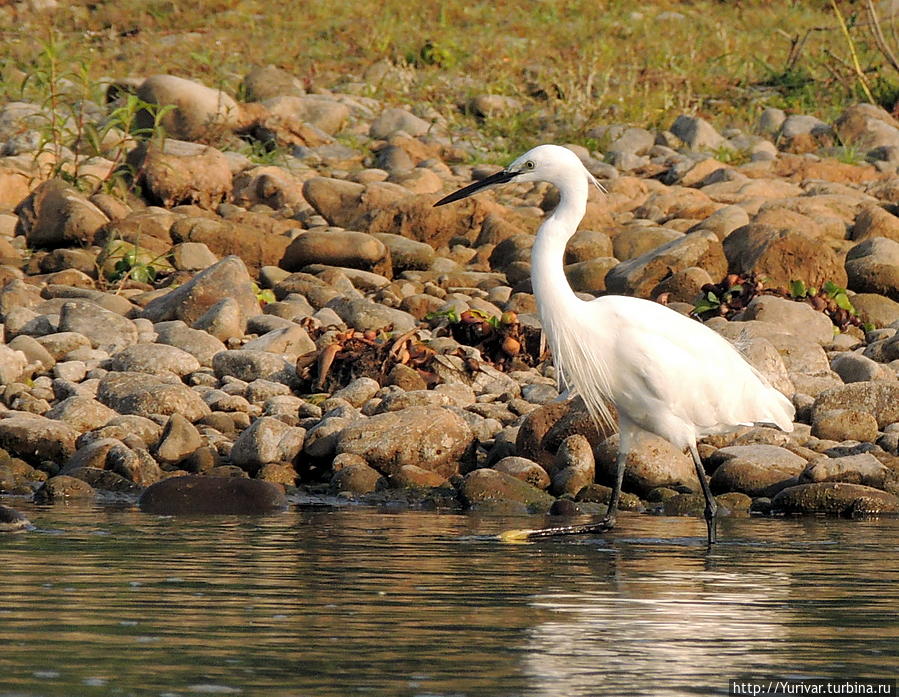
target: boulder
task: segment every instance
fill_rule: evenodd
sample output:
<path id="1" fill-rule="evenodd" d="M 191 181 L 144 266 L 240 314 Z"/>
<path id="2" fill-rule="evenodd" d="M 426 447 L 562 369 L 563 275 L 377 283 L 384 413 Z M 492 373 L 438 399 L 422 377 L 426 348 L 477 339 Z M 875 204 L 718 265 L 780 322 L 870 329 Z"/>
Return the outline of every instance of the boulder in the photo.
<path id="1" fill-rule="evenodd" d="M 477 469 L 467 475 L 463 481 L 460 490 L 461 495 L 467 506 L 471 508 L 510 503 L 522 505 L 534 512 L 544 512 L 548 510 L 555 499 L 548 493 L 510 474 L 492 469 Z"/>
<path id="2" fill-rule="evenodd" d="M 106 215 L 85 196 L 59 179 L 51 179 L 41 184 L 15 208 L 19 219 L 17 234 L 24 234 L 30 247 L 58 247 L 71 244 L 88 245 L 92 243 L 99 229 L 109 221 Z"/>
<path id="3" fill-rule="evenodd" d="M 4 344 L 0 344 L 0 386 L 4 386 L 18 381 L 24 374 L 29 363 L 28 359 L 24 353 L 9 346 Z"/>
<path id="4" fill-rule="evenodd" d="M 181 319 L 155 323 L 154 328 L 157 334 L 156 344 L 172 346 L 184 351 L 195 357 L 202 367 L 211 367 L 213 357 L 218 353 L 225 350 L 224 344 L 218 339 L 203 331 L 190 328 Z"/>
<path id="5" fill-rule="evenodd" d="M 138 502 L 143 512 L 160 515 L 262 515 L 283 511 L 288 505 L 282 487 L 265 481 L 235 477 L 222 477 L 190 475 L 165 479 L 147 488 Z"/>
<path id="6" fill-rule="evenodd" d="M 365 463 L 351 463 L 334 472 L 331 478 L 330 483 L 332 490 L 338 493 L 344 492 L 354 495 L 362 495 L 371 493 L 386 486 L 387 481 L 379 471 Z"/>
<path id="7" fill-rule="evenodd" d="M 174 375 L 181 377 L 200 369 L 200 362 L 190 353 L 177 347 L 159 343 L 144 343 L 130 346 L 112 355 L 107 366 L 109 370 L 120 372 L 138 372 L 156 375 Z"/>
<path id="8" fill-rule="evenodd" d="M 321 264 L 367 270 L 376 273 L 389 276 L 392 272 L 389 253 L 385 245 L 377 238 L 365 233 L 346 230 L 312 230 L 298 234 L 290 243 L 286 249 L 280 266 L 289 271 L 298 271 L 311 264 Z"/>
<path id="9" fill-rule="evenodd" d="M 246 74 L 241 82 L 240 92 L 247 102 L 256 102 L 280 96 L 302 96 L 306 93 L 301 80 L 289 72 L 270 64 L 265 66 L 255 66 Z"/>
<path id="10" fill-rule="evenodd" d="M 117 313 L 105 309 L 91 302 L 74 301 L 63 304 L 60 310 L 58 329 L 60 333 L 78 333 L 88 338 L 93 348 L 112 353 L 135 344 L 139 338 L 135 323 Z"/>
<path id="11" fill-rule="evenodd" d="M 238 124 L 239 110 L 237 103 L 229 96 L 220 90 L 207 87 L 197 82 L 170 75 L 154 75 L 145 79 L 137 89 L 137 96 L 145 102 L 162 106 L 170 105 L 176 107 L 163 115 L 160 123 L 169 137 L 192 141 L 200 141 L 218 137 L 234 128 Z M 137 124 L 139 128 L 154 128 L 154 116 L 145 110 L 138 113 Z"/>
<path id="12" fill-rule="evenodd" d="M 282 233 L 278 225 L 267 228 L 252 221 L 246 223 L 232 219 L 227 220 L 198 216 L 188 216 L 178 220 L 171 228 L 172 240 L 177 243 L 193 242 L 205 244 L 212 252 L 220 257 L 237 256 L 246 264 L 255 269 L 265 266 L 278 266 L 290 241 L 290 237 Z"/>
<path id="13" fill-rule="evenodd" d="M 31 525 L 30 522 L 24 514 L 14 509 L 4 505 L 0 505 L 0 532 L 11 532 L 26 529 Z"/>
<path id="14" fill-rule="evenodd" d="M 739 320 L 756 320 L 770 322 L 779 326 L 788 328 L 801 327 L 802 335 L 820 344 L 828 344 L 833 340 L 834 332 L 834 325 L 828 316 L 821 312 L 816 311 L 811 305 L 771 295 L 757 295 L 739 316 Z"/>
<path id="15" fill-rule="evenodd" d="M 213 357 L 212 366 L 216 376 L 220 379 L 226 376 L 230 376 L 248 382 L 259 379 L 263 379 L 288 384 L 295 382 L 296 376 L 294 365 L 279 355 L 261 350 L 241 350 L 228 350 L 220 352 Z"/>
<path id="16" fill-rule="evenodd" d="M 884 484 L 894 476 L 892 471 L 870 453 L 831 458 L 823 457 L 810 461 L 800 476 L 800 482 L 844 482 L 864 485 L 883 489 Z"/>
<path id="17" fill-rule="evenodd" d="M 238 256 L 230 256 L 225 258 L 196 275 L 191 280 L 148 303 L 141 314 L 152 322 L 180 319 L 189 324 L 193 324 L 213 305 L 225 297 L 230 297 L 237 302 L 245 318 L 251 317 L 261 312 L 254 288 L 252 280 L 243 261 Z"/>
<path id="18" fill-rule="evenodd" d="M 846 286 L 846 272 L 835 253 L 815 240 L 800 232 L 789 229 L 779 229 L 770 225 L 751 223 L 733 231 L 724 239 L 723 246 L 730 272 L 743 275 L 753 273 L 769 280 L 771 285 L 788 288 L 791 280 L 803 280 L 807 285 L 820 287 L 828 280 L 840 286 Z"/>
<path id="19" fill-rule="evenodd" d="M 6 418 L 0 418 L 0 446 L 10 454 L 31 462 L 47 460 L 55 462 L 63 462 L 76 451 L 76 439 L 81 433 L 67 423 L 42 416 L 17 412 L 12 412 L 13 415 Z"/>
<path id="20" fill-rule="evenodd" d="M 333 134 L 341 130 L 348 120 L 350 113 L 349 108 L 344 104 L 331 97 L 324 95 L 309 95 L 297 96 L 285 95 L 267 99 L 261 103 L 272 116 L 288 121 L 308 124 L 328 134 Z"/>
<path id="21" fill-rule="evenodd" d="M 699 116 L 679 115 L 670 128 L 671 132 L 694 150 L 708 149 L 713 150 L 726 144 L 726 140 L 716 130 L 713 126 Z"/>
<path id="22" fill-rule="evenodd" d="M 813 419 L 816 412 L 837 409 L 846 409 L 861 412 L 866 412 L 874 417 L 877 423 L 877 428 L 882 429 L 892 423 L 899 421 L 899 384 L 878 381 L 852 383 L 828 389 L 817 396 L 813 406 Z"/>
<path id="23" fill-rule="evenodd" d="M 372 121 L 369 130 L 370 137 L 377 139 L 385 139 L 399 130 L 413 137 L 421 136 L 428 132 L 431 126 L 429 122 L 413 114 L 409 110 L 398 108 L 388 108 L 383 110 L 379 116 Z"/>
<path id="24" fill-rule="evenodd" d="M 66 475 L 58 475 L 48 479 L 34 494 L 35 501 L 39 503 L 57 503 L 63 501 L 75 499 L 89 499 L 94 497 L 95 492 L 92 486 L 81 479 Z"/>
<path id="25" fill-rule="evenodd" d="M 203 445 L 204 441 L 196 427 L 178 412 L 170 415 L 156 449 L 156 458 L 162 463 L 177 463 L 185 459 Z"/>
<path id="26" fill-rule="evenodd" d="M 142 373 L 122 373 L 110 371 L 101 379 L 97 393 L 97 399 L 120 414 L 132 414 L 145 417 L 156 414 L 167 416 L 178 412 L 193 423 L 211 412 L 198 393 L 181 383 L 166 382 L 155 376 Z"/>
<path id="27" fill-rule="evenodd" d="M 848 288 L 861 293 L 875 293 L 884 295 L 894 300 L 899 300 L 899 242 L 883 237 L 872 237 L 851 248 L 846 254 L 845 269 L 848 279 Z"/>
<path id="28" fill-rule="evenodd" d="M 74 395 L 61 400 L 43 416 L 63 422 L 82 433 L 102 426 L 117 416 L 116 412 L 90 397 Z"/>
<path id="29" fill-rule="evenodd" d="M 352 453 L 362 457 L 373 467 L 387 475 L 394 475 L 402 465 L 410 464 L 425 468 L 446 477 L 458 472 L 460 461 L 465 458 L 473 442 L 473 433 L 463 419 L 448 409 L 430 406 L 415 406 L 400 410 L 379 414 L 352 424 L 343 429 L 337 437 L 335 451 L 339 453 Z"/>
<path id="30" fill-rule="evenodd" d="M 850 231 L 850 240 L 861 241 L 874 237 L 880 237 L 899 242 L 899 218 L 878 205 L 868 205 L 860 210 Z"/>
<path id="31" fill-rule="evenodd" d="M 878 436 L 878 423 L 874 415 L 866 411 L 858 409 L 831 409 L 817 408 L 812 412 L 812 435 L 818 438 L 837 441 L 853 440 L 865 442 L 873 442 Z"/>
<path id="32" fill-rule="evenodd" d="M 230 454 L 231 462 L 253 474 L 263 466 L 270 463 L 291 463 L 303 448 L 305 433 L 304 429 L 290 426 L 276 418 L 270 417 L 262 417 L 257 419 L 246 429 L 241 434 L 234 443 Z"/>
<path id="33" fill-rule="evenodd" d="M 727 270 L 727 264 L 721 244 L 713 233 L 701 231 L 678 238 L 642 255 L 619 264 L 609 271 L 605 279 L 606 288 L 613 293 L 647 297 L 663 278 L 672 273 L 691 267 L 699 267 L 704 269 L 714 278 L 721 278 Z"/>
<path id="34" fill-rule="evenodd" d="M 167 207 L 187 203 L 196 203 L 202 207 L 209 208 L 229 197 L 232 191 L 232 174 L 227 158 L 218 150 L 209 146 L 168 138 L 160 145 L 154 141 L 146 141 L 130 152 L 128 158 L 129 163 L 139 173 L 140 179 L 148 194 Z"/>
<path id="35" fill-rule="evenodd" d="M 658 487 L 685 486 L 694 491 L 700 490 L 692 458 L 679 450 L 663 438 L 647 433 L 641 437 L 627 456 L 623 487 L 627 490 L 643 495 Z M 602 483 L 609 485 L 613 483 L 620 436 L 616 433 L 601 443 L 596 450 L 597 479 Z"/>
<path id="36" fill-rule="evenodd" d="M 548 488 L 550 484 L 550 478 L 546 470 L 538 464 L 524 457 L 512 456 L 508 456 L 501 459 L 493 465 L 493 469 L 513 476 L 531 485 L 544 490 Z"/>
<path id="37" fill-rule="evenodd" d="M 839 482 L 815 482 L 786 488 L 775 496 L 772 501 L 772 510 L 781 513 L 823 513 L 849 515 L 859 515 L 889 513 L 899 513 L 899 498 L 892 494 L 864 485 Z"/>

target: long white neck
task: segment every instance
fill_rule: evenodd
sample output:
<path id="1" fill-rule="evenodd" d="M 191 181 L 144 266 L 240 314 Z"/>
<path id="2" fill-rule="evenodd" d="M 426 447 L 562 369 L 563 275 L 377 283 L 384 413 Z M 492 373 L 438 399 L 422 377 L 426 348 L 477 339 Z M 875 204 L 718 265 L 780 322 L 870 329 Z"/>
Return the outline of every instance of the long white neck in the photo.
<path id="1" fill-rule="evenodd" d="M 611 426 L 614 420 L 606 403 L 611 396 L 609 372 L 603 356 L 607 349 L 602 332 L 590 325 L 598 319 L 598 312 L 587 312 L 587 302 L 578 298 L 571 289 L 563 269 L 565 246 L 585 214 L 588 182 L 585 176 L 575 181 L 562 182 L 560 203 L 539 229 L 532 251 L 532 284 L 542 325 L 552 353 L 560 389 L 575 388 L 584 400 L 588 410 L 598 424 Z"/>
<path id="2" fill-rule="evenodd" d="M 563 271 L 565 246 L 585 214 L 587 197 L 587 178 L 573 178 L 560 188 L 560 202 L 551 215 L 543 222 L 538 231 L 531 255 L 532 284 L 542 324 L 546 327 L 561 316 L 575 311 L 580 301 L 574 294 Z M 547 330 L 551 337 L 553 332 Z"/>

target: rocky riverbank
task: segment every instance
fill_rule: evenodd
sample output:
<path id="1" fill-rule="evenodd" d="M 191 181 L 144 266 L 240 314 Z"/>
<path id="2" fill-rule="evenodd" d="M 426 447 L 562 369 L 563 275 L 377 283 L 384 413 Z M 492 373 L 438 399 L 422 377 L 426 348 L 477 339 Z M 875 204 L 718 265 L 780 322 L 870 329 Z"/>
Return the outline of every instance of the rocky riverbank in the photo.
<path id="1" fill-rule="evenodd" d="M 604 510 L 617 436 L 596 431 L 577 402 L 559 402 L 551 358 L 544 353 L 528 274 L 533 232 L 557 195 L 545 185 L 522 185 L 435 210 L 431 204 L 443 193 L 496 170 L 494 165 L 470 165 L 473 152 L 427 105 L 406 111 L 354 94 L 306 91 L 291 76 L 270 67 L 245 76 L 242 103 L 217 90 L 168 75 L 113 84 L 108 105 L 95 107 L 98 123 L 131 91 L 147 102 L 175 106 L 161 116 L 166 137 L 133 143 L 126 157 L 134 188 L 84 191 L 45 173 L 77 156 L 67 148 L 37 153 L 42 107 L 21 102 L 0 105 L 0 390 L 0 492 L 49 502 L 139 496 L 149 487 L 147 510 L 236 510 L 273 510 L 301 494 L 416 506 L 597 514 Z M 573 288 L 586 297 L 608 292 L 649 297 L 689 313 L 701 299 L 701 315 L 715 330 L 745 346 L 747 357 L 796 404 L 798 424 L 791 435 L 760 426 L 704 440 L 699 449 L 724 512 L 899 513 L 899 122 L 877 107 L 855 104 L 833 124 L 768 109 L 753 133 L 717 129 L 702 119 L 683 115 L 662 133 L 619 125 L 597 125 L 592 132 L 602 150 L 574 149 L 609 194 L 593 193 L 581 230 L 568 246 L 566 271 Z M 701 514 L 703 502 L 689 457 L 649 436 L 629 459 L 622 508 L 676 515 Z M 255 164 L 231 147 L 248 139 L 290 151 L 279 164 Z M 61 170 L 84 187 L 86 170 L 103 182 L 121 162 L 95 158 Z M 510 106 L 484 94 L 473 104 L 487 119 Z M 196 476 L 253 481 L 199 483 Z"/>

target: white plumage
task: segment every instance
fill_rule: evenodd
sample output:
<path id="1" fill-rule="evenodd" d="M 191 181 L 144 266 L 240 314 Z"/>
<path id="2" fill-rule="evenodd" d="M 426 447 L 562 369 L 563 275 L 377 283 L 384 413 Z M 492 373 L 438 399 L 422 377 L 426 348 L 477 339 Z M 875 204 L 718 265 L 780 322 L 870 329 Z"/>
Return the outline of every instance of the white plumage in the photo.
<path id="1" fill-rule="evenodd" d="M 747 424 L 768 423 L 791 432 L 794 409 L 790 400 L 771 386 L 728 341 L 704 325 L 659 304 L 646 300 L 622 296 L 606 296 L 588 301 L 580 300 L 570 288 L 563 270 L 564 248 L 585 214 L 589 184 L 599 185 L 572 151 L 555 145 L 541 145 L 525 153 L 501 172 L 451 194 L 434 205 L 441 205 L 504 182 L 548 181 L 560 190 L 560 204 L 539 227 L 532 253 L 532 282 L 539 313 L 562 386 L 573 387 L 582 397 L 592 417 L 599 423 L 611 423 L 610 402 L 617 410 L 620 441 L 616 481 L 607 516 L 599 524 L 517 532 L 530 537 L 609 530 L 614 522 L 626 458 L 640 430 L 664 437 L 679 448 L 690 448 L 707 503 L 708 542 L 715 542 L 715 503 L 710 493 L 696 447 L 697 438 Z"/>

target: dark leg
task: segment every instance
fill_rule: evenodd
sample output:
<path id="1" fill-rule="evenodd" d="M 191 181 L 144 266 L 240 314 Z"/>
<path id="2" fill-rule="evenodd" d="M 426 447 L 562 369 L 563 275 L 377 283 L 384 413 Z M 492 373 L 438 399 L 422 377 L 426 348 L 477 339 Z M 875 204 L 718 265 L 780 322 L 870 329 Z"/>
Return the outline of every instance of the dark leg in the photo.
<path id="1" fill-rule="evenodd" d="M 717 504 L 710 490 L 707 480 L 705 471 L 700 458 L 695 444 L 690 444 L 690 451 L 695 465 L 696 471 L 706 502 L 706 506 L 704 512 L 704 516 L 707 523 L 708 539 L 708 544 L 711 545 L 716 542 L 716 522 Z"/>
<path id="2" fill-rule="evenodd" d="M 619 452 L 616 462 L 616 474 L 612 493 L 609 501 L 606 515 L 598 522 L 589 524 L 557 527 L 532 530 L 511 530 L 501 534 L 500 538 L 505 541 L 523 541 L 536 538 L 567 535 L 594 534 L 606 532 L 614 527 L 616 520 L 616 516 L 621 490 L 627 454 Z"/>

